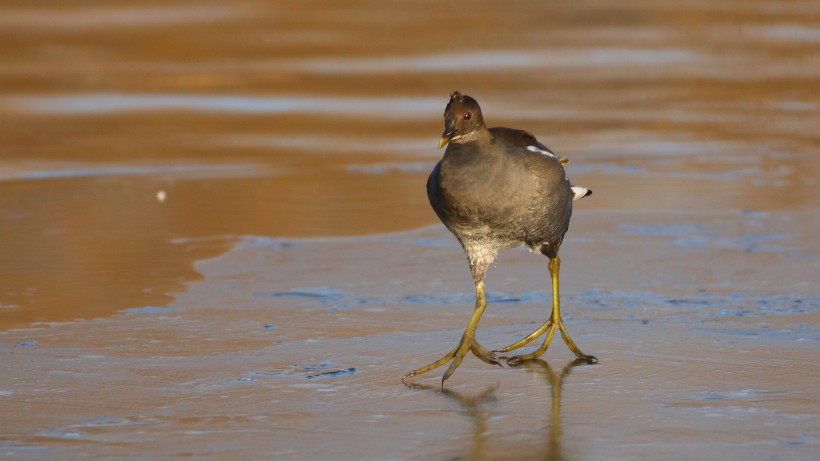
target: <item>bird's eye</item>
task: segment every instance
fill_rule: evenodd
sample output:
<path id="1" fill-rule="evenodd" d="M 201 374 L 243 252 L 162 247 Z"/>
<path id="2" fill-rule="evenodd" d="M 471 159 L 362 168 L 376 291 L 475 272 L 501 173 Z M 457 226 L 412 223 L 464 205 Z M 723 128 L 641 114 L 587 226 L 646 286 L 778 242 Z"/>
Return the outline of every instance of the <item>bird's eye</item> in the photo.
<path id="1" fill-rule="evenodd" d="M 465 113 L 463 117 L 464 120 L 467 121 L 471 120 L 472 116 L 472 113 L 468 111 L 468 112 Z"/>

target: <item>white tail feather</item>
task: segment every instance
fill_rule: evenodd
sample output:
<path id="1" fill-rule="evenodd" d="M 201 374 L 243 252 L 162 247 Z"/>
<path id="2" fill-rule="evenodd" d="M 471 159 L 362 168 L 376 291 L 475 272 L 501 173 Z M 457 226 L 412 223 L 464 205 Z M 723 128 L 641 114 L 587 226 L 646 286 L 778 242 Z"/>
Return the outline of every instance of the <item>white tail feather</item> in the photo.
<path id="1" fill-rule="evenodd" d="M 571 189 L 573 193 L 573 202 L 581 199 L 592 194 L 591 190 L 585 187 L 572 185 Z"/>

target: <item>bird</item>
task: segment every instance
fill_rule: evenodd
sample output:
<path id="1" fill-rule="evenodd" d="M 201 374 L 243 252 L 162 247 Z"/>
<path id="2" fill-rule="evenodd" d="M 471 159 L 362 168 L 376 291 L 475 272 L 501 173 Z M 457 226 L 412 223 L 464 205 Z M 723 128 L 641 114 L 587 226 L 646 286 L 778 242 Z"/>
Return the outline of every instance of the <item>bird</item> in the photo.
<path id="1" fill-rule="evenodd" d="M 469 351 L 487 364 L 500 365 L 503 358 L 511 367 L 537 358 L 545 352 L 557 330 L 577 358 L 588 363 L 597 363 L 597 358 L 583 353 L 575 344 L 566 330 L 560 313 L 559 284 L 560 259 L 557 253 L 569 226 L 573 202 L 590 195 L 592 190 L 571 184 L 563 167 L 569 160 L 558 156 L 528 131 L 502 127 L 487 128 L 478 102 L 472 97 L 453 90 L 444 112 L 444 130 L 439 142 L 439 150 L 446 145 L 445 153 L 430 174 L 427 183 L 427 194 L 431 206 L 445 227 L 456 237 L 466 254 L 475 287 L 475 310 L 457 346 L 438 360 L 404 375 L 403 381 L 450 363 L 441 380 L 442 385 L 455 372 Z M 500 249 L 524 246 L 547 257 L 552 287 L 552 307 L 548 319 L 532 333 L 511 345 L 492 351 L 480 344 L 475 335 L 478 323 L 487 306 L 484 285 L 487 272 Z M 529 344 L 545 333 L 545 338 L 539 348 L 530 353 L 508 357 L 498 356 Z"/>

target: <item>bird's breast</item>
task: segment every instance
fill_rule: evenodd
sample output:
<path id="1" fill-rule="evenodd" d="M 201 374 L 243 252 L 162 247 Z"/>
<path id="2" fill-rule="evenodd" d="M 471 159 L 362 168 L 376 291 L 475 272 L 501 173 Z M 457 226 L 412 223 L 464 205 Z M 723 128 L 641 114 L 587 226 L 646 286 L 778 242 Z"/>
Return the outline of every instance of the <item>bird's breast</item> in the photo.
<path id="1" fill-rule="evenodd" d="M 503 241 L 503 246 L 514 246 L 523 242 L 529 243 L 560 239 L 566 230 L 571 212 L 571 193 L 569 184 L 558 161 L 553 159 L 541 159 L 535 156 L 517 157 L 518 152 L 448 149 L 447 153 L 431 174 L 428 183 L 428 195 L 431 205 L 443 223 L 461 239 L 474 239 L 483 236 Z"/>

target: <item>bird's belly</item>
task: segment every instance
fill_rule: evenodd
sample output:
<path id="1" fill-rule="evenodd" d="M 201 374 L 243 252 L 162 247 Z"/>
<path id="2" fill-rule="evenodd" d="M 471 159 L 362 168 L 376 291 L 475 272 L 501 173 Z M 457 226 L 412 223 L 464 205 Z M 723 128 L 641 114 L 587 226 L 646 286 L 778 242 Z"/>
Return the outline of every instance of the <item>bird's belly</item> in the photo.
<path id="1" fill-rule="evenodd" d="M 526 241 L 512 229 L 505 227 L 492 226 L 486 223 L 479 223 L 471 224 L 467 223 L 451 224 L 447 226 L 451 231 L 462 243 L 469 242 L 473 244 L 495 249 L 510 248 L 527 245 Z"/>
<path id="2" fill-rule="evenodd" d="M 498 168 L 488 175 L 488 168 L 464 169 L 454 170 L 443 167 L 441 172 L 435 171 L 428 186 L 428 197 L 433 208 L 443 223 L 462 242 L 477 242 L 498 249 L 525 245 L 537 249 L 544 244 L 558 244 L 562 240 L 571 211 L 571 203 L 567 206 L 569 186 L 560 183 L 547 187 L 541 182 L 526 174 L 501 174 L 503 169 Z"/>

